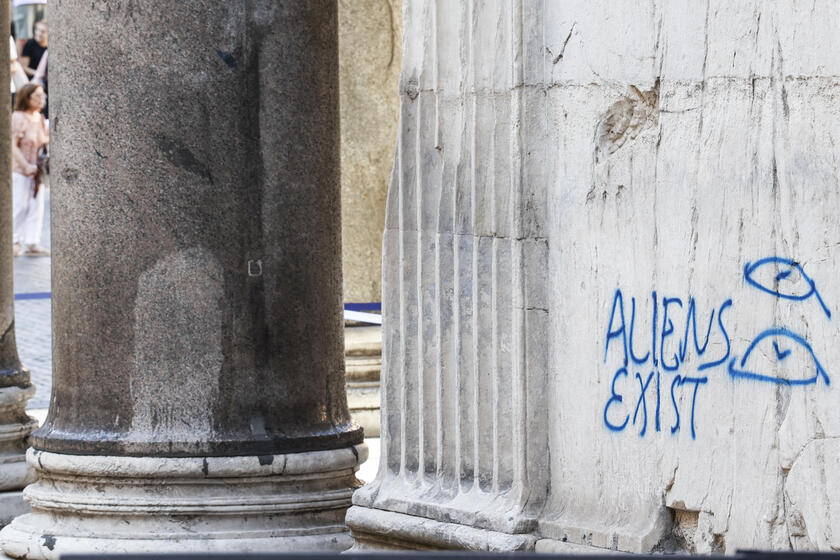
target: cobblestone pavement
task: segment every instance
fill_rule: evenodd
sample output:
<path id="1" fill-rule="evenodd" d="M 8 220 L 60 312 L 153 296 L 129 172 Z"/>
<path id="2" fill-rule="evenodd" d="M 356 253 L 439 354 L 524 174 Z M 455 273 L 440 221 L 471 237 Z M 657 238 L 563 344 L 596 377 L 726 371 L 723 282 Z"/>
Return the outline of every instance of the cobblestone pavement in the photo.
<path id="1" fill-rule="evenodd" d="M 14 264 L 15 318 L 15 330 L 18 350 L 22 363 L 30 369 L 31 379 L 36 388 L 36 394 L 29 402 L 28 406 L 30 410 L 47 408 L 50 399 L 52 371 L 51 342 L 51 316 L 50 299 L 21 299 L 21 295 L 51 292 L 51 259 L 47 257 L 16 257 Z M 47 190 L 46 210 L 41 245 L 50 248 L 50 198 Z"/>

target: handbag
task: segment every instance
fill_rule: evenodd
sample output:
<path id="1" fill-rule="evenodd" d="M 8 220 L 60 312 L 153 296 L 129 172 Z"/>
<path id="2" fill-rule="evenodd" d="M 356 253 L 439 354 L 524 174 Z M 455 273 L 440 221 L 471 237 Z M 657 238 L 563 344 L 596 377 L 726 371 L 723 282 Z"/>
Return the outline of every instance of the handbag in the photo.
<path id="1" fill-rule="evenodd" d="M 35 185 L 33 191 L 33 198 L 37 197 L 37 195 L 43 183 L 47 180 L 49 173 L 49 155 L 47 146 L 42 146 L 39 150 L 36 161 L 37 171 L 34 177 Z"/>

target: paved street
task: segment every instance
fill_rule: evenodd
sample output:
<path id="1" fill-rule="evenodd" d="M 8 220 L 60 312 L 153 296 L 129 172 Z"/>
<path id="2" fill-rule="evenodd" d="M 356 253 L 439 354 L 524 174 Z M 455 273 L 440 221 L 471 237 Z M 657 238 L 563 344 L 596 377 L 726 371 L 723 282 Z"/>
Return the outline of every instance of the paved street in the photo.
<path id="1" fill-rule="evenodd" d="M 51 325 L 50 300 L 42 297 L 35 299 L 24 299 L 29 294 L 42 294 L 51 290 L 50 265 L 51 258 L 41 257 L 17 257 L 14 263 L 15 319 L 16 338 L 20 357 L 24 365 L 30 369 L 31 378 L 37 392 L 34 398 L 30 400 L 28 408 L 32 410 L 47 408 L 50 399 L 52 362 L 51 357 Z M 44 247 L 50 248 L 50 194 L 47 190 L 47 197 L 44 230 L 41 243 Z"/>

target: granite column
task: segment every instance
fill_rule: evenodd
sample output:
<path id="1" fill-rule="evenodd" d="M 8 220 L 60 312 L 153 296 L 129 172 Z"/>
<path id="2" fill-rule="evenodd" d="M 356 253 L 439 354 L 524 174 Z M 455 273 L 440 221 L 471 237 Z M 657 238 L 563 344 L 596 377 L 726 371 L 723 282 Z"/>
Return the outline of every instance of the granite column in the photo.
<path id="1" fill-rule="evenodd" d="M 14 297 L 13 280 L 11 171 L 10 98 L 8 89 L 0 88 L 0 130 L 8 132 L 0 136 L 0 204 L 0 527 L 25 509 L 19 490 L 34 479 L 34 471 L 26 465 L 24 454 L 26 446 L 25 439 L 36 426 L 36 422 L 25 414 L 26 401 L 36 392 L 30 382 L 29 373 L 21 364 L 17 350 L 14 323 Z M 0 28 L 9 29 L 9 10 L 0 10 Z M 0 72 L 0 83 L 9 83 L 9 66 L 4 66 L 5 71 Z M 8 55 L 9 43 L 0 41 L 0 57 Z"/>
<path id="2" fill-rule="evenodd" d="M 184 552 L 345 549 L 351 542 L 343 521 L 356 482 L 355 471 L 366 454 L 361 430 L 350 421 L 344 388 L 341 298 L 337 29 L 336 2 L 255 1 L 246 3 L 200 0 L 153 9 L 142 4 L 67 0 L 52 6 L 53 38 L 53 142 L 55 189 L 53 296 L 54 391 L 46 424 L 32 436 L 29 458 L 41 479 L 25 491 L 34 512 L 18 518 L 0 534 L 5 553 L 39 559 L 74 552 Z"/>

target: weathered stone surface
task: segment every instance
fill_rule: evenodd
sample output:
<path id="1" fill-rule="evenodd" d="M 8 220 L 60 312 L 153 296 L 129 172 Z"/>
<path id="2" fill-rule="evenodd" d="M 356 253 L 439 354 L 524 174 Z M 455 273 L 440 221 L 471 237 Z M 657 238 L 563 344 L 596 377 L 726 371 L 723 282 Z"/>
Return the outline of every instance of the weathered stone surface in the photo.
<path id="1" fill-rule="evenodd" d="M 840 417 L 834 397 L 840 349 L 836 342 L 839 290 L 831 281 L 837 275 L 838 193 L 833 132 L 840 124 L 836 96 L 840 63 L 830 50 L 840 11 L 834 3 L 737 5 L 722 2 L 625 4 L 607 2 L 445 4 L 416 0 L 406 3 L 399 148 L 389 201 L 385 246 L 382 463 L 377 480 L 357 493 L 347 519 L 365 546 L 426 546 L 419 528 L 429 521 L 448 524 L 445 548 L 472 548 L 472 541 L 457 537 L 460 526 L 538 537 L 540 550 L 565 550 L 564 543 L 631 552 L 662 550 L 725 552 L 741 548 L 827 550 L 839 547 L 838 490 L 830 474 L 837 460 Z M 362 522 L 374 511 L 405 514 L 398 543 Z"/>
<path id="2" fill-rule="evenodd" d="M 490 551 L 495 552 L 528 550 L 534 547 L 534 537 L 530 535 L 511 535 L 468 526 L 440 522 L 392 512 L 360 508 L 352 508 L 348 513 L 347 521 L 353 528 L 353 534 L 355 541 L 353 552 L 364 551 L 399 550 L 407 548 L 417 550 L 443 550 L 455 548 L 476 551 Z M 382 534 L 388 535 L 384 540 Z"/>
<path id="3" fill-rule="evenodd" d="M 208 553 L 212 552 L 245 553 L 304 550 L 341 551 L 353 544 L 343 520 L 353 490 L 358 484 L 354 474 L 368 454 L 364 444 L 352 448 L 256 457 L 181 457 L 177 458 L 78 456 L 29 450 L 27 460 L 39 473 L 39 481 L 23 490 L 34 512 L 15 519 L 2 533 L 5 552 L 12 557 L 56 559 L 65 554 Z"/>
<path id="4" fill-rule="evenodd" d="M 344 278 L 344 300 L 350 302 L 379 302 L 381 298 L 381 252 L 388 181 L 392 168 L 399 110 L 398 79 L 401 56 L 401 0 L 339 0 L 338 5 L 340 46 L 341 171 L 342 235 Z"/>
<path id="5" fill-rule="evenodd" d="M 536 161 L 544 151 L 540 111 L 526 112 L 532 101 L 541 102 L 543 93 L 522 88 L 523 41 L 532 35 L 510 6 L 489 6 L 470 15 L 466 4 L 407 3 L 404 10 L 406 39 L 401 78 L 401 123 L 393 178 L 389 192 L 383 260 L 383 377 L 382 458 L 377 479 L 356 493 L 347 524 L 369 546 L 390 545 L 387 531 L 376 532 L 354 520 L 370 517 L 362 508 L 387 511 L 437 521 L 435 547 L 480 549 L 481 538 L 466 542 L 458 536 L 465 526 L 510 538 L 493 540 L 493 550 L 533 548 L 532 536 L 548 482 L 545 399 L 548 320 L 546 274 L 548 247 L 545 230 L 546 190 L 526 164 L 525 154 L 531 150 Z M 428 545 L 422 532 L 406 529 L 401 546 Z"/>
<path id="6" fill-rule="evenodd" d="M 332 2 L 276 2 L 222 3 L 206 0 L 176 4 L 163 11 L 132 4 L 93 4 L 69 0 L 52 8 L 63 27 L 50 48 L 61 61 L 52 75 L 55 189 L 54 244 L 54 397 L 46 423 L 31 439 L 36 448 L 60 453 L 159 456 L 265 454 L 343 447 L 361 441 L 361 430 L 350 423 L 344 386 L 341 304 L 337 32 L 336 8 Z M 102 47 L 81 52 L 75 46 L 95 43 Z M 172 49 L 173 35 L 186 38 Z"/>

